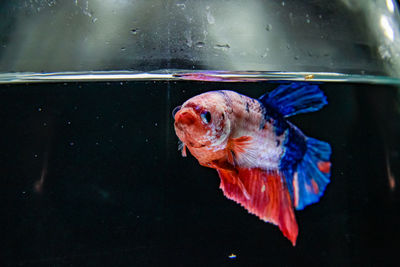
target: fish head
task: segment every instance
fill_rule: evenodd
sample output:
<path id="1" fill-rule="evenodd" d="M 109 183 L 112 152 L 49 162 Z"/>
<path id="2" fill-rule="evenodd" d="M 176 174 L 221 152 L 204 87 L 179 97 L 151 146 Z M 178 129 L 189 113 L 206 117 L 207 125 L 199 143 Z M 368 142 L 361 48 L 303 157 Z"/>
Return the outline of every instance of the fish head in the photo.
<path id="1" fill-rule="evenodd" d="M 230 130 L 230 122 L 227 115 L 227 106 L 226 102 L 221 95 L 215 92 L 209 92 L 194 97 L 186 101 L 182 106 L 175 109 L 173 113 L 175 121 L 174 125 L 176 134 L 181 141 L 190 148 L 203 148 L 203 147 L 216 150 L 224 148 L 228 138 Z"/>

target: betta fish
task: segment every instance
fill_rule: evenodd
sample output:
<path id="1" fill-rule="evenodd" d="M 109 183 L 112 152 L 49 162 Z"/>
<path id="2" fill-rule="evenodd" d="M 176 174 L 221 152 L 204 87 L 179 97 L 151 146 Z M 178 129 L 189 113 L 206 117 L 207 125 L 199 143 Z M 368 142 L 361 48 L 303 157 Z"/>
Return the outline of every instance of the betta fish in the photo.
<path id="1" fill-rule="evenodd" d="M 317 85 L 302 83 L 293 83 L 288 85 L 283 85 L 257 99 L 251 98 L 235 92 L 226 90 L 206 92 L 189 99 L 173 111 L 175 131 L 181 142 L 182 155 L 186 156 L 188 150 L 198 161 L 200 165 L 216 169 L 220 178 L 220 187 L 227 198 L 233 200 L 264 221 L 277 225 L 283 233 L 295 246 L 298 234 L 298 227 L 293 209 L 301 210 L 307 205 L 318 202 L 330 180 L 330 162 L 331 148 L 329 144 L 306 136 L 301 130 L 291 123 L 286 118 L 297 114 L 317 111 L 327 104 L 327 98 Z"/>

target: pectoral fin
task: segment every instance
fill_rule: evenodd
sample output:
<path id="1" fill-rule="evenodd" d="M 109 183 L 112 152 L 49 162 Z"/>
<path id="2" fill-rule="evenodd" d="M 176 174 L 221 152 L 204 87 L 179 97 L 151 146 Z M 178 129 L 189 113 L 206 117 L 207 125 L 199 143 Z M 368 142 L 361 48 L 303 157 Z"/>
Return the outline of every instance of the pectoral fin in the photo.
<path id="1" fill-rule="evenodd" d="M 252 137 L 250 136 L 242 136 L 242 137 L 230 139 L 227 146 L 228 154 L 228 160 L 231 164 L 236 165 L 237 158 L 242 157 L 242 154 L 244 154 L 244 152 L 250 148 Z"/>

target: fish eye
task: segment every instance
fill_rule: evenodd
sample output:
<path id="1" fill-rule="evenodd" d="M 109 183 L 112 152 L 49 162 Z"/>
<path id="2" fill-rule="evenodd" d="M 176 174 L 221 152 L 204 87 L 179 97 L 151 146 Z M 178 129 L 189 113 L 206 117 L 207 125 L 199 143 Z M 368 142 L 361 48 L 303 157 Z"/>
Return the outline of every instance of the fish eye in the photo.
<path id="1" fill-rule="evenodd" d="M 173 118 L 174 118 L 176 114 L 181 108 L 181 106 L 178 106 L 174 108 L 172 112 L 172 114 Z"/>
<path id="2" fill-rule="evenodd" d="M 202 121 L 206 124 L 209 124 L 211 121 L 211 113 L 208 111 L 204 111 L 201 113 L 201 117 Z"/>

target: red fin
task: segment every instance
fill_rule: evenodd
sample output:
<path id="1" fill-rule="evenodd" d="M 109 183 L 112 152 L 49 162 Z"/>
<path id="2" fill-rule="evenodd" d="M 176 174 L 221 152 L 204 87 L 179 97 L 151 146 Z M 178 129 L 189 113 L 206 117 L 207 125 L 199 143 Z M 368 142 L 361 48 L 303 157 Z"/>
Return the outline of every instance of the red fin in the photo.
<path id="1" fill-rule="evenodd" d="M 226 161 L 213 161 L 210 166 L 211 167 L 215 168 L 221 172 L 232 173 L 232 174 L 237 173 L 237 171 L 233 165 Z M 250 199 L 250 196 L 241 180 L 236 178 L 235 175 L 229 175 L 231 176 L 226 176 L 226 182 L 237 186 L 245 197 L 246 199 Z"/>
<path id="2" fill-rule="evenodd" d="M 285 184 L 282 180 L 282 177 L 276 172 L 268 172 L 260 169 L 238 168 L 236 172 L 219 169 L 217 170 L 221 179 L 220 187 L 223 191 L 225 196 L 240 204 L 251 213 L 256 215 L 263 220 L 278 225 L 284 236 L 287 237 L 295 246 L 298 233 L 298 228 L 290 196 Z"/>
<path id="3" fill-rule="evenodd" d="M 237 138 L 233 138 L 229 140 L 228 145 L 228 149 L 229 149 L 231 153 L 228 153 L 228 161 L 233 164 L 235 155 L 237 155 L 244 152 L 247 146 L 249 146 L 252 139 L 252 137 L 250 136 L 244 136 Z"/>

